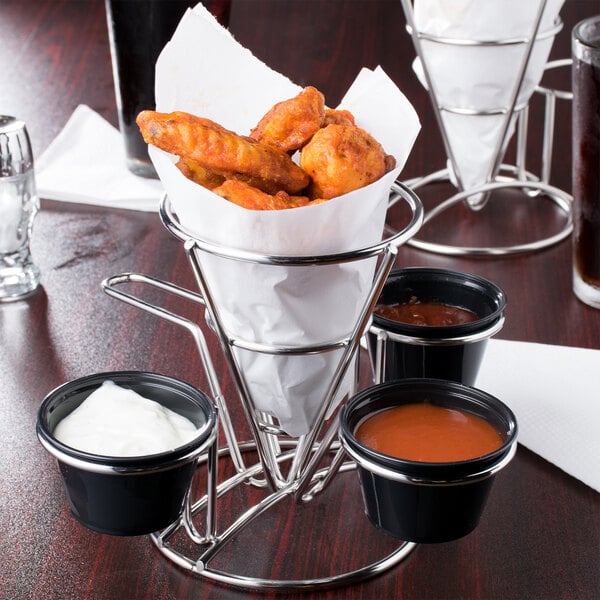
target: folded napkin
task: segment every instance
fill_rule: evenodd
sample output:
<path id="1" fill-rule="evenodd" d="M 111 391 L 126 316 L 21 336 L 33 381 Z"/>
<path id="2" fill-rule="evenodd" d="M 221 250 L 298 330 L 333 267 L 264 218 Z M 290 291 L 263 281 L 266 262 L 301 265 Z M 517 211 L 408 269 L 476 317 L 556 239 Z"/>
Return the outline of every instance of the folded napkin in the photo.
<path id="1" fill-rule="evenodd" d="M 131 173 L 126 167 L 124 146 L 119 131 L 86 105 L 79 105 L 62 130 L 36 162 L 36 179 L 38 194 L 41 198 L 77 203 L 90 204 L 147 211 L 156 211 L 164 190 L 159 180 L 142 178 Z"/>
<path id="2" fill-rule="evenodd" d="M 569 474 L 579 479 L 596 490 L 600 492 L 600 350 L 596 350 L 492 339 L 488 345 L 475 386 L 494 395 L 507 404 L 516 415 L 519 427 L 519 442 Z"/>

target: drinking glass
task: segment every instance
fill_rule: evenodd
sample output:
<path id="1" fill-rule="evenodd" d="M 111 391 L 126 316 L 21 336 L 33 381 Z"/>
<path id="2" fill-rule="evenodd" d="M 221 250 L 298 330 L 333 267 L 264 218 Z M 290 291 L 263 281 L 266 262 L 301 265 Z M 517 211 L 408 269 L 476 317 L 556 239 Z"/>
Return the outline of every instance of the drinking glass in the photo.
<path id="1" fill-rule="evenodd" d="M 160 53 L 173 34 L 186 10 L 198 4 L 198 0 L 105 0 L 112 63 L 120 130 L 124 140 L 127 168 L 137 176 L 157 178 L 157 176 L 148 154 L 147 144 L 143 140 L 135 121 L 137 116 L 142 110 L 155 109 L 154 87 L 155 83 L 155 63 Z M 228 24 L 230 0 L 204 0 L 203 4 L 211 11 L 224 26 Z"/>
<path id="2" fill-rule="evenodd" d="M 40 281 L 40 271 L 31 258 L 30 242 L 34 218 L 39 209 L 39 201 L 36 191 L 32 152 L 28 133 L 24 122 L 13 117 L 0 115 L 0 301 L 18 300 L 31 294 L 37 289 Z"/>
<path id="3" fill-rule="evenodd" d="M 573 144 L 573 197 L 574 219 L 573 246 L 573 289 L 576 296 L 585 303 L 596 308 L 600 308 L 600 14 L 580 22 L 573 28 L 572 37 Z"/>

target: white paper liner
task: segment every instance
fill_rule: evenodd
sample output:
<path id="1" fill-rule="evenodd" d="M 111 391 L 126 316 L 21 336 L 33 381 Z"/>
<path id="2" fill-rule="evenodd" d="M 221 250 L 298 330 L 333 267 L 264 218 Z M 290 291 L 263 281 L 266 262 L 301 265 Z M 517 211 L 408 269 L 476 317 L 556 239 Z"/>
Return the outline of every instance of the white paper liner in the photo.
<path id="1" fill-rule="evenodd" d="M 150 147 L 150 155 L 182 225 L 201 239 L 229 247 L 280 256 L 310 256 L 349 251 L 376 243 L 381 239 L 390 188 L 405 163 L 421 125 L 412 106 L 381 68 L 361 70 L 339 106 L 353 111 L 358 125 L 369 131 L 397 161 L 397 167 L 380 180 L 364 188 L 318 205 L 279 211 L 249 211 L 227 201 L 186 179 L 174 165 L 175 157 Z M 374 261 L 329 266 L 283 267 L 241 262 L 201 254 L 200 260 L 228 335 L 250 342 L 295 346 L 325 343 L 351 334 L 371 286 L 374 270 Z M 160 56 L 156 66 L 157 110 L 164 112 L 180 110 L 207 117 L 240 134 L 246 134 L 274 103 L 295 96 L 301 88 L 263 64 L 221 27 L 201 4 L 186 13 L 173 37 Z M 306 356 L 277 356 L 234 349 L 256 408 L 273 415 L 288 434 L 295 436 L 307 433 L 324 398 L 342 351 Z M 344 384 L 336 397 L 339 401 L 349 389 Z"/>
<path id="2" fill-rule="evenodd" d="M 442 44 L 421 38 L 421 48 L 438 105 L 445 108 L 490 111 L 509 108 L 527 48 L 527 44 L 488 46 L 477 46 Z M 531 37 L 540 5 L 539 1 L 505 0 L 414 0 L 415 25 L 419 32 L 438 37 L 462 40 L 491 41 Z M 454 159 L 458 178 L 464 190 L 472 189 L 487 182 L 491 176 L 497 156 L 496 152 L 504 129 L 506 116 L 502 114 L 479 116 L 452 113 L 442 110 L 441 118 Z M 541 79 L 552 45 L 554 37 L 536 39 L 516 105 L 525 105 Z M 538 36 L 552 29 L 564 0 L 548 0 L 538 31 Z M 421 66 L 417 60 L 414 68 L 422 83 L 426 85 Z M 506 139 L 508 142 L 514 132 L 514 115 Z M 481 196 L 473 196 L 468 201 L 476 206 Z M 448 160 L 449 171 L 453 173 L 452 166 Z"/>

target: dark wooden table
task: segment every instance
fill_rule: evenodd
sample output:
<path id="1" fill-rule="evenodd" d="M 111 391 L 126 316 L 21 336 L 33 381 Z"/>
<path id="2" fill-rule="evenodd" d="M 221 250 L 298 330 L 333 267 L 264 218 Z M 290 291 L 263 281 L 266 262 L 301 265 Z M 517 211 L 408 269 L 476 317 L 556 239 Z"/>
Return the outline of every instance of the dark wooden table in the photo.
<path id="1" fill-rule="evenodd" d="M 8 600 L 35 599 L 85 600 L 274 597 L 276 593 L 243 592 L 195 578 L 165 559 L 147 538 L 120 538 L 96 534 L 79 525 L 70 515 L 53 460 L 41 447 L 35 435 L 36 412 L 45 393 L 67 380 L 103 370 L 134 369 L 162 372 L 207 387 L 193 341 L 175 326 L 108 298 L 99 288 L 102 278 L 126 271 L 145 273 L 194 289 L 193 277 L 180 243 L 167 233 L 156 214 L 45 201 L 34 225 L 33 255 L 42 272 L 42 289 L 27 301 L 0 305 L 0 478 L 0 598 Z M 600 594 L 600 495 L 522 446 L 515 459 L 498 477 L 481 525 L 471 535 L 452 543 L 419 546 L 400 567 L 356 586 L 310 594 L 313 598 L 597 598 Z M 444 167 L 444 152 L 427 96 L 410 69 L 414 54 L 399 1 L 233 0 L 230 28 L 237 38 L 268 64 L 301 84 L 313 84 L 325 92 L 329 105 L 335 105 L 361 67 L 381 64 L 417 108 L 424 126 L 402 178 L 418 176 Z M 78 104 L 86 103 L 115 125 L 116 113 L 103 1 L 97 0 L 0 0 L 0 111 L 26 120 L 37 156 L 48 146 Z M 449 258 L 403 247 L 397 264 L 444 266 L 481 274 L 497 282 L 508 294 L 509 308 L 502 338 L 600 349 L 600 313 L 580 303 L 571 292 L 571 252 L 569 240 L 541 252 L 507 258 Z M 270 517 L 241 538 L 227 569 L 300 577 L 329 567 L 344 569 L 348 556 L 379 551 L 391 542 L 362 533 L 362 507 L 354 474 L 342 475 L 313 506 Z M 460 206 L 432 226 L 430 234 L 461 243 L 477 243 L 488 236 L 501 243 L 534 239 L 560 225 L 560 216 L 546 199 L 525 202 L 507 193 L 501 202 L 492 201 L 482 214 L 473 215 Z M 570 106 L 560 106 L 551 183 L 570 192 Z M 571 28 L 578 20 L 599 12 L 595 0 L 567 0 L 561 14 L 565 25 L 553 47 L 552 58 L 569 57 Z M 202 313 L 177 298 L 155 294 L 150 298 L 171 310 L 202 321 Z M 533 115 L 528 157 L 531 170 L 539 163 L 540 116 Z M 215 358 L 226 396 L 234 393 L 221 358 Z M 237 408 L 233 408 L 242 440 L 248 434 Z M 561 74 L 558 83 L 568 89 L 569 73 Z M 355 530 L 359 536 L 351 544 L 341 541 Z M 435 202 L 435 194 L 424 194 L 425 204 Z M 238 497 L 224 508 L 235 511 Z"/>

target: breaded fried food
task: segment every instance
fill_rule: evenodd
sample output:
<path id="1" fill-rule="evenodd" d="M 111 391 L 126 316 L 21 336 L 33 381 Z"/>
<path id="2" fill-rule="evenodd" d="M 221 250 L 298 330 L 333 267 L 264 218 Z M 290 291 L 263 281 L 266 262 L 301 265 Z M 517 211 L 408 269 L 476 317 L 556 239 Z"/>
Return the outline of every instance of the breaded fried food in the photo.
<path id="1" fill-rule="evenodd" d="M 337 109 L 325 108 L 325 116 L 323 126 L 324 127 L 330 124 L 349 125 L 355 125 L 355 119 L 353 114 L 349 111 L 345 109 Z"/>
<path id="2" fill-rule="evenodd" d="M 216 131 L 228 131 L 227 129 L 218 123 L 207 118 L 198 116 L 182 111 L 175 111 L 170 113 L 169 114 L 170 118 L 178 121 L 184 123 L 184 122 L 194 126 L 203 126 Z M 152 111 L 142 111 L 145 112 L 154 112 Z M 160 114 L 159 112 L 154 114 Z"/>
<path id="3" fill-rule="evenodd" d="M 309 183 L 309 177 L 283 150 L 234 133 L 209 120 L 183 112 L 161 113 L 147 110 L 140 113 L 136 120 L 145 141 L 167 152 L 196 162 L 203 168 L 226 178 L 239 178 L 268 193 L 273 193 L 282 190 L 294 195 L 304 189 Z"/>
<path id="4" fill-rule="evenodd" d="M 185 158 L 180 158 L 176 165 L 183 175 L 192 181 L 210 190 L 222 184 L 225 180 L 224 176 L 218 174 L 205 168 L 195 161 Z"/>
<path id="5" fill-rule="evenodd" d="M 379 179 L 391 168 L 393 158 L 386 154 L 382 146 L 366 131 L 356 126 L 332 124 L 320 129 L 302 150 L 300 156 L 300 165 L 313 178 L 309 190 L 309 197 L 314 198 L 333 198 L 365 186 Z"/>
<path id="6" fill-rule="evenodd" d="M 325 113 L 324 95 L 314 87 L 308 86 L 293 98 L 277 103 L 264 115 L 256 126 L 250 133 L 250 137 L 260 142 L 278 147 L 284 151 L 290 153 L 302 147 L 323 124 Z"/>
<path id="7" fill-rule="evenodd" d="M 305 206 L 311 203 L 308 197 L 304 196 L 291 196 L 284 191 L 280 191 L 274 194 L 268 194 L 242 181 L 230 179 L 225 181 L 219 186 L 211 190 L 216 194 L 244 208 L 255 210 L 278 210 Z"/>

